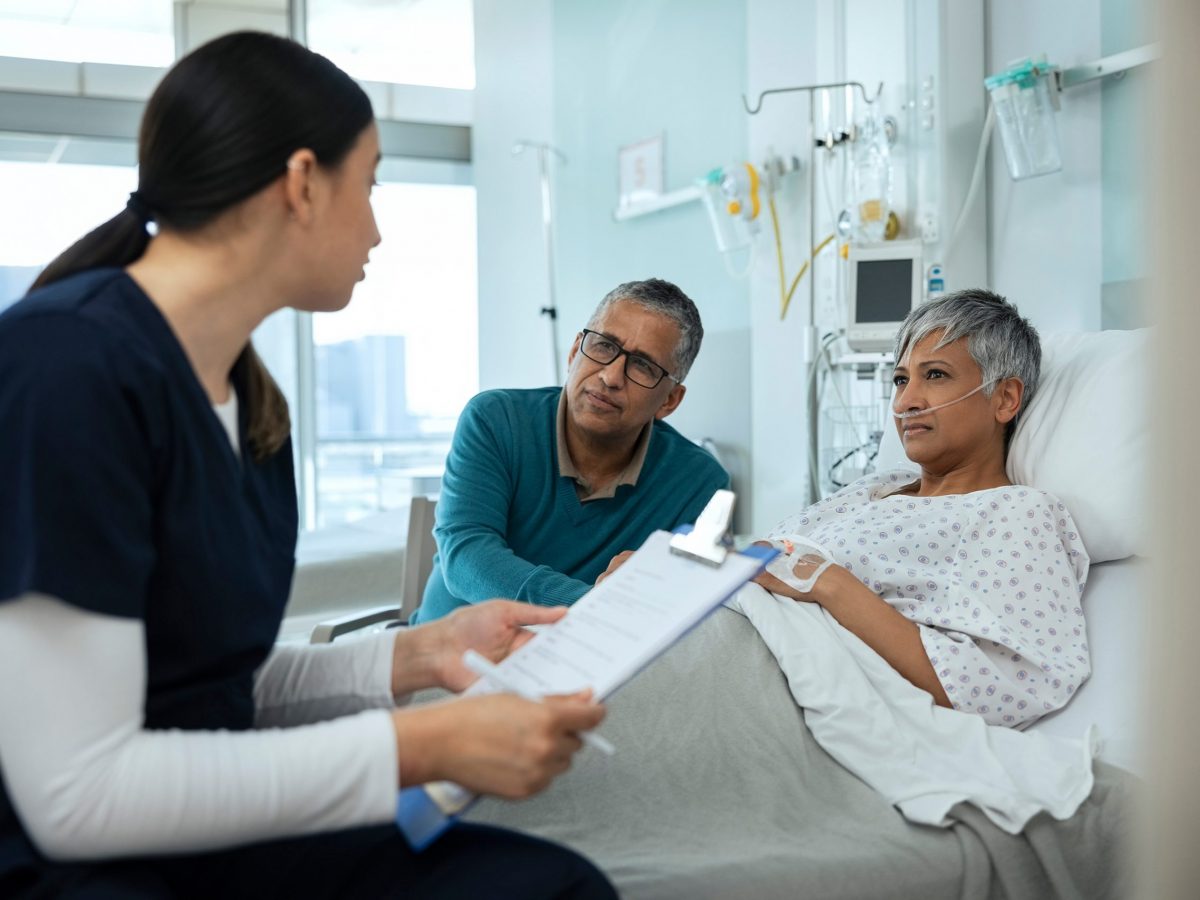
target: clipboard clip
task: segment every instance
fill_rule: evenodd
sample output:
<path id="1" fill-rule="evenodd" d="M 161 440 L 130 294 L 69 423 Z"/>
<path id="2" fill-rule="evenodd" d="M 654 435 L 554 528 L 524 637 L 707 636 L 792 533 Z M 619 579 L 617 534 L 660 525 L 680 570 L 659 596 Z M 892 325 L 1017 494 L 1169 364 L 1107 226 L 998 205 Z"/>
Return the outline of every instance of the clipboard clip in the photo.
<path id="1" fill-rule="evenodd" d="M 721 567 L 733 545 L 731 530 L 732 513 L 736 497 L 730 490 L 717 490 L 697 519 L 691 530 L 685 533 L 675 533 L 670 540 L 670 553 L 684 556 L 709 566 Z"/>

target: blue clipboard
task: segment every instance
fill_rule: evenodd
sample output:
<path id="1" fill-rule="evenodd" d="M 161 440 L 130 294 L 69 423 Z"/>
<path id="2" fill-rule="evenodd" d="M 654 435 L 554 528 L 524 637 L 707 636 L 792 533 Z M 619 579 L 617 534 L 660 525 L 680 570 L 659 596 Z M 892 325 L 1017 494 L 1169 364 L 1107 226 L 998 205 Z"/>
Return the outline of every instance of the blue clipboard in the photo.
<path id="1" fill-rule="evenodd" d="M 479 798 L 457 786 L 447 785 L 429 786 L 419 785 L 403 789 L 399 792 L 396 810 L 396 823 L 414 851 L 418 852 L 429 846 L 459 819 Z M 770 547 L 753 545 L 738 553 L 743 556 L 758 560 L 760 572 L 779 552 Z M 717 600 L 666 648 L 662 652 L 666 651 L 702 622 L 742 586 Z M 649 659 L 623 682 L 621 686 L 629 682 L 658 656 Z M 686 525 L 674 530 L 676 535 L 691 534 L 694 526 Z M 726 539 L 723 530 L 720 536 L 718 541 Z M 696 565 L 712 564 L 699 560 Z M 433 792 L 440 795 L 436 800 Z"/>

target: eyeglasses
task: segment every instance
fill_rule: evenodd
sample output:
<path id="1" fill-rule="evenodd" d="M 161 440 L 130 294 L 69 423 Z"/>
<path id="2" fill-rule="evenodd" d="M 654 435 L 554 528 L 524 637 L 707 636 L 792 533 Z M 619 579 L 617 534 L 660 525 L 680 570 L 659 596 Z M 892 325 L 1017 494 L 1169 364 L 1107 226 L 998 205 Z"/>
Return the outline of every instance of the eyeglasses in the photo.
<path id="1" fill-rule="evenodd" d="M 614 340 L 600 333 L 583 328 L 580 349 L 584 356 L 597 363 L 607 366 L 622 355 L 626 356 L 624 367 L 624 375 L 633 383 L 648 389 L 656 388 L 664 377 L 670 377 L 676 384 L 680 382 L 661 366 L 642 356 L 631 353 Z"/>

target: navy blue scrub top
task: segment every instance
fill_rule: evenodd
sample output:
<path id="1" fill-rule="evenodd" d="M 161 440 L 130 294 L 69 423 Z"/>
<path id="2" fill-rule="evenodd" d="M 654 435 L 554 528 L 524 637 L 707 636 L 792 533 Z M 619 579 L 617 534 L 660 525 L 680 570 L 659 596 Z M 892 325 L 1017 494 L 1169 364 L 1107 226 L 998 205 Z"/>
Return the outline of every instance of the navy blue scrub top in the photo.
<path id="1" fill-rule="evenodd" d="M 0 603 L 36 591 L 88 610 L 145 622 L 148 674 L 144 725 L 151 729 L 249 729 L 253 723 L 253 674 L 269 653 L 279 628 L 292 579 L 298 522 L 290 442 L 261 464 L 253 461 L 246 436 L 246 375 L 236 366 L 232 378 L 239 397 L 241 455 L 237 455 L 172 330 L 153 302 L 122 269 L 99 269 L 79 274 L 30 294 L 0 316 Z M 43 868 L 12 809 L 0 770 L 0 891 L 40 881 L 35 870 Z"/>

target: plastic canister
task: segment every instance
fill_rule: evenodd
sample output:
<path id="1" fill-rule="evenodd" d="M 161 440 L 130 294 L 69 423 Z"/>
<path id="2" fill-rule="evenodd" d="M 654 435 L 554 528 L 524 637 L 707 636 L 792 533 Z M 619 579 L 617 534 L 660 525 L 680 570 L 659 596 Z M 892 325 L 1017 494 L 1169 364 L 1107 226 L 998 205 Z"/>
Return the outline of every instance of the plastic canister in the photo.
<path id="1" fill-rule="evenodd" d="M 991 97 L 1010 175 L 1015 181 L 1061 170 L 1061 156 L 1049 83 L 1051 67 L 1042 62 L 1036 64 L 1026 59 L 997 74 L 984 79 Z"/>
<path id="2" fill-rule="evenodd" d="M 751 245 L 751 236 L 744 227 L 739 228 L 738 220 L 728 212 L 725 198 L 720 187 L 724 176 L 722 168 L 715 168 L 697 182 L 703 201 L 709 216 L 719 250 L 724 253 L 745 248 Z"/>

